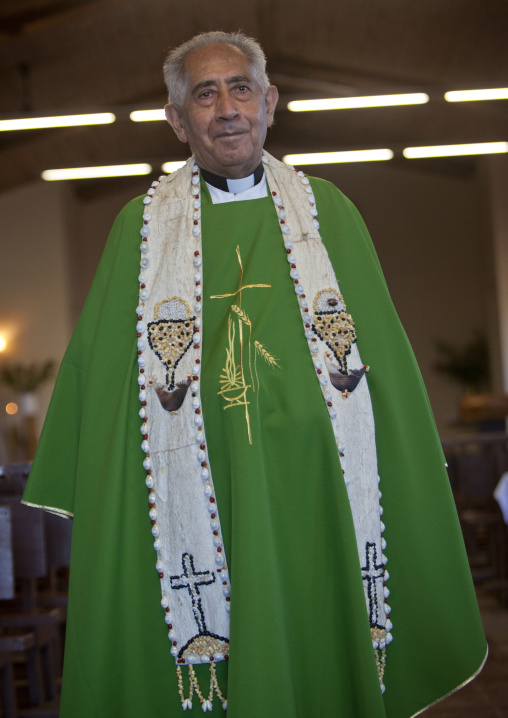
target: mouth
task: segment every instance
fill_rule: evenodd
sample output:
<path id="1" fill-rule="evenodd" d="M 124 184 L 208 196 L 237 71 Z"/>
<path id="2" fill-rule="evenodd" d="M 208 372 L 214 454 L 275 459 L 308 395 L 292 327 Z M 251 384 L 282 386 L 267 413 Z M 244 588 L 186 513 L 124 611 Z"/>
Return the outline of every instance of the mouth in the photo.
<path id="1" fill-rule="evenodd" d="M 233 131 L 226 131 L 216 135 L 216 139 L 223 139 L 236 138 L 246 134 L 246 131 L 242 130 L 235 130 Z"/>

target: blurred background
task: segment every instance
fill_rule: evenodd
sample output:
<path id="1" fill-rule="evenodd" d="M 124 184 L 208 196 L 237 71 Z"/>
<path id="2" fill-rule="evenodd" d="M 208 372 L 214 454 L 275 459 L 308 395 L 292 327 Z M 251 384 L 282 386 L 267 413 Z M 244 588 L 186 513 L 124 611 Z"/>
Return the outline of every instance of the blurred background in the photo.
<path id="1" fill-rule="evenodd" d="M 508 375 L 508 153 L 409 159 L 401 154 L 406 147 L 508 142 L 508 100 L 446 102 L 444 92 L 508 87 L 508 3 L 504 0 L 431 0 L 421 4 L 397 0 L 330 1 L 253 0 L 249 3 L 159 0 L 2 0 L 0 11 L 0 119 L 106 112 L 116 114 L 112 124 L 0 132 L 0 205 L 2 245 L 0 281 L 0 368 L 20 364 L 37 372 L 50 360 L 58 365 L 84 301 L 112 221 L 127 200 L 145 192 L 164 162 L 187 159 L 187 151 L 164 121 L 134 122 L 128 117 L 133 110 L 162 108 L 166 99 L 161 67 L 166 51 L 201 30 L 241 30 L 259 39 L 267 55 L 269 76 L 282 94 L 274 125 L 265 147 L 278 158 L 294 153 L 387 149 L 393 152 L 392 160 L 301 166 L 306 172 L 330 179 L 359 206 L 374 239 L 393 299 L 420 363 L 441 435 L 447 437 L 472 429 L 460 418 L 459 402 L 466 393 L 504 393 Z M 55 370 L 36 385 L 37 406 L 20 407 L 18 382 L 1 381 L 0 462 L 17 458 L 16 443 L 26 441 L 21 412 L 33 413 L 37 432 L 42 424 Z M 291 113 L 287 102 L 303 99 L 339 98 L 425 92 L 429 99 L 425 104 Z M 153 169 L 148 176 L 49 182 L 41 179 L 43 170 L 120 164 L 149 162 Z M 12 401 L 19 406 L 17 415 L 4 410 Z"/>
<path id="2" fill-rule="evenodd" d="M 258 39 L 267 54 L 269 75 L 281 94 L 275 125 L 269 132 L 265 148 L 279 159 L 289 154 L 385 150 L 385 161 L 356 161 L 341 154 L 337 163 L 319 164 L 313 159 L 299 160 L 299 168 L 334 182 L 358 207 L 372 235 L 395 304 L 418 359 L 450 465 L 450 473 L 477 583 L 496 583 L 495 596 L 507 605 L 506 528 L 492 494 L 508 463 L 505 421 L 508 409 L 508 8 L 507 0 L 313 0 L 250 0 L 244 3 L 221 0 L 1 0 L 0 15 L 0 466 L 32 459 L 58 367 L 83 304 L 113 220 L 126 201 L 145 192 L 165 162 L 184 161 L 189 154 L 164 121 L 132 121 L 133 111 L 160 110 L 167 101 L 161 67 L 167 51 L 200 31 L 240 29 Z M 418 104 L 295 112 L 287 104 L 299 100 L 337 98 L 362 105 L 362 97 L 417 94 Z M 133 164 L 148 163 L 147 175 L 50 181 L 41 174 L 52 169 Z M 5 131 L 8 120 L 112 112 L 114 123 Z M 464 154 L 412 158 L 406 148 L 451 146 L 468 145 Z M 493 99 L 445 98 L 445 92 L 501 89 Z M 493 634 L 504 624 L 504 657 L 508 651 L 506 610 L 493 616 Z M 486 702 L 478 716 L 508 715 L 490 711 Z M 464 708 L 448 715 L 469 715 Z"/>

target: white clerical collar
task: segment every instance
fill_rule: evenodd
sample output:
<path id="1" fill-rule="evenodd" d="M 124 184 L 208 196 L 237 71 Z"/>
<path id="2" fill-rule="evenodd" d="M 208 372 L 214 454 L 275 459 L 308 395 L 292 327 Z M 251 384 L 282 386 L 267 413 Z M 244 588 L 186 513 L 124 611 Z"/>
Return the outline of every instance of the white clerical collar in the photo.
<path id="1" fill-rule="evenodd" d="M 264 169 L 261 162 L 253 173 L 244 178 L 236 179 L 231 179 L 211 173 L 210 171 L 200 168 L 201 174 L 209 188 L 213 203 L 218 203 L 250 199 L 267 196 L 266 183 Z M 254 190 L 253 194 L 250 193 Z"/>
<path id="2" fill-rule="evenodd" d="M 262 198 L 268 196 L 268 192 L 265 175 L 263 173 L 261 181 L 253 186 L 237 193 L 222 190 L 208 183 L 206 183 L 209 190 L 213 205 L 214 204 L 248 200 Z"/>

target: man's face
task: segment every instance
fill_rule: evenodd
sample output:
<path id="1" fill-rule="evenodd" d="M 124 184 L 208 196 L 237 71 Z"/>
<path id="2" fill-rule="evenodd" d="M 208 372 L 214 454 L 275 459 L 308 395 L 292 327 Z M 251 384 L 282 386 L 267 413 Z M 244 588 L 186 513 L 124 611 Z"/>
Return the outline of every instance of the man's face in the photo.
<path id="1" fill-rule="evenodd" d="M 199 166 L 218 175 L 234 179 L 244 177 L 253 172 L 261 160 L 262 151 L 268 127 L 272 124 L 278 93 L 274 86 L 270 87 L 265 96 L 252 74 L 249 62 L 243 53 L 236 47 L 224 44 L 218 44 L 198 48 L 187 57 L 185 64 L 188 77 L 188 85 L 183 107 L 179 108 L 173 105 L 166 105 L 166 116 L 181 142 L 188 142 Z"/>

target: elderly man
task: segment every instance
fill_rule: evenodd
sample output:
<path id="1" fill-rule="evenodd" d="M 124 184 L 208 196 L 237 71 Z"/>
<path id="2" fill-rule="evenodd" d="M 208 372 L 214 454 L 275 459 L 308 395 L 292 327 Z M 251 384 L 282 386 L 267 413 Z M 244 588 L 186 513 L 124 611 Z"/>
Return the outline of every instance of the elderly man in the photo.
<path id="1" fill-rule="evenodd" d="M 181 141 L 190 143 L 193 156 L 179 172 L 154 182 L 146 197 L 131 201 L 116 221 L 84 310 L 62 366 L 24 501 L 74 518 L 73 555 L 61 715 L 68 718 L 174 716 L 193 705 L 237 718 L 400 718 L 416 714 L 473 677 L 484 662 L 486 647 L 436 431 L 414 359 L 391 303 L 372 245 L 355 207 L 331 184 L 305 176 L 262 151 L 279 95 L 265 75 L 265 58 L 258 44 L 240 34 L 201 34 L 170 53 L 165 68 L 170 100 L 166 117 Z"/>

